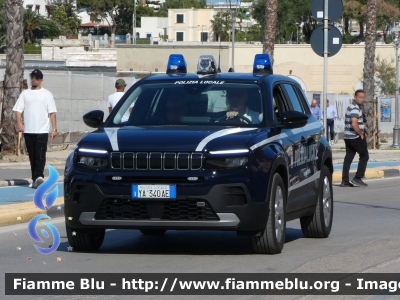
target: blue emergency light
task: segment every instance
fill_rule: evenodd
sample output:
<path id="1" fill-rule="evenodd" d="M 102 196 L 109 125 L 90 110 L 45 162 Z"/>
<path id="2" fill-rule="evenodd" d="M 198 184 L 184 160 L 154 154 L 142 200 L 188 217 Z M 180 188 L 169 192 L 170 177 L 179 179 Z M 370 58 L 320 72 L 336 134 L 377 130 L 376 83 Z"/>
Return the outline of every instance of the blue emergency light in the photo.
<path id="1" fill-rule="evenodd" d="M 273 71 L 272 62 L 269 54 L 256 54 L 254 61 L 253 69 L 253 73 L 260 73 L 269 74 L 273 74 Z"/>
<path id="2" fill-rule="evenodd" d="M 186 74 L 187 72 L 187 64 L 185 60 L 183 55 L 179 54 L 171 54 L 168 61 L 167 69 L 166 73 L 169 74 Z"/>

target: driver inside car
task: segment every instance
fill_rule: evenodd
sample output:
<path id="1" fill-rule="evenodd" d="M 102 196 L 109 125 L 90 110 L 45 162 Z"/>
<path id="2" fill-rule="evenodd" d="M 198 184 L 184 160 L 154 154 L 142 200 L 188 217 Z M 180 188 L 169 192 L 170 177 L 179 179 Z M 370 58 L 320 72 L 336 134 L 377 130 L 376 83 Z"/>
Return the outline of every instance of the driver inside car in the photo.
<path id="1" fill-rule="evenodd" d="M 227 91 L 227 104 L 230 110 L 226 113 L 227 119 L 232 119 L 237 116 L 241 116 L 250 120 L 254 124 L 258 124 L 260 121 L 260 114 L 257 112 L 252 110 L 247 107 L 248 95 L 246 89 L 242 88 L 235 88 Z M 246 121 L 242 119 L 242 121 Z"/>
<path id="2" fill-rule="evenodd" d="M 188 109 L 185 97 L 185 95 L 181 93 L 173 96 L 171 96 L 167 99 L 166 110 L 166 122 L 164 123 L 171 124 L 178 124 L 182 123 L 182 120 L 187 113 Z"/>

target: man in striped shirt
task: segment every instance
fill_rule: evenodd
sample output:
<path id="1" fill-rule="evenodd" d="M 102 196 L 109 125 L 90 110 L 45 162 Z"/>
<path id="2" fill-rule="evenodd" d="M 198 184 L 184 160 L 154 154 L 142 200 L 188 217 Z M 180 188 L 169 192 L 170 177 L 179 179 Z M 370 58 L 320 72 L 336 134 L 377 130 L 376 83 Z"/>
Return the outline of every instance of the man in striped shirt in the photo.
<path id="1" fill-rule="evenodd" d="M 342 180 L 341 187 L 356 186 L 365 187 L 368 185 L 361 179 L 364 177 L 369 157 L 364 128 L 364 124 L 363 115 L 360 107 L 365 101 L 365 93 L 362 89 L 355 92 L 355 97 L 353 103 L 348 106 L 345 117 L 345 124 L 344 139 L 346 147 L 346 155 L 344 159 L 342 175 Z M 360 155 L 357 172 L 350 184 L 349 177 L 349 170 L 356 153 Z"/>

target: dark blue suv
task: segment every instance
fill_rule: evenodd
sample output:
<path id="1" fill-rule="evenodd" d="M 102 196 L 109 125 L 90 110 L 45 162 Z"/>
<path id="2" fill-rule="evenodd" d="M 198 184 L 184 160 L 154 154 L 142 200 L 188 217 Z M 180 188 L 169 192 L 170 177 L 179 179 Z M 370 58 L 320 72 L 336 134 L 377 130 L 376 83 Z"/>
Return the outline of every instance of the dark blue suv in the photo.
<path id="1" fill-rule="evenodd" d="M 171 55 L 166 74 L 147 77 L 136 83 L 123 97 L 105 121 L 103 111 L 92 111 L 84 116 L 84 123 L 98 129 L 84 137 L 67 160 L 65 172 L 65 208 L 67 235 L 70 245 L 77 251 L 95 251 L 101 247 L 106 229 L 138 229 L 145 235 L 162 235 L 168 230 L 220 230 L 235 231 L 240 235 L 248 235 L 255 253 L 280 253 L 284 245 L 287 221 L 300 218 L 303 235 L 312 238 L 327 238 L 331 231 L 333 212 L 332 174 L 333 170 L 331 149 L 323 133 L 323 126 L 314 117 L 299 84 L 288 77 L 272 74 L 272 66 L 268 54 L 256 55 L 253 74 L 219 73 L 216 61 L 208 56 L 200 58 L 198 74 L 187 74 L 183 55 Z"/>

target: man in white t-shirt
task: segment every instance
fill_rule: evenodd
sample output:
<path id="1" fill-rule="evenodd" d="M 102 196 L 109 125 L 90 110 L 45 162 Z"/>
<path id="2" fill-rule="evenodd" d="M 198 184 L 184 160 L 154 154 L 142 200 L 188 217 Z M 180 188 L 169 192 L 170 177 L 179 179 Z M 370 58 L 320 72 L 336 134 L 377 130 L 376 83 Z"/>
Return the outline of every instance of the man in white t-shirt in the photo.
<path id="1" fill-rule="evenodd" d="M 36 188 L 44 182 L 44 170 L 46 162 L 46 156 L 50 127 L 50 122 L 52 125 L 52 131 L 49 138 L 53 139 L 57 136 L 56 115 L 56 108 L 54 98 L 51 92 L 43 88 L 42 89 L 43 75 L 41 71 L 36 69 L 30 74 L 31 82 L 31 89 L 26 90 L 21 93 L 13 109 L 16 113 L 17 124 L 19 132 L 23 132 L 26 146 L 28 151 L 31 167 L 32 178 L 33 182 L 29 187 Z"/>
<path id="2" fill-rule="evenodd" d="M 123 79 L 118 79 L 115 84 L 116 92 L 108 97 L 108 104 L 109 112 L 111 112 L 118 103 L 125 93 L 126 83 Z"/>
<path id="3" fill-rule="evenodd" d="M 227 91 L 227 103 L 230 111 L 227 112 L 227 118 L 233 118 L 237 116 L 242 116 L 250 120 L 254 124 L 259 124 L 262 117 L 258 112 L 252 110 L 247 107 L 248 96 L 247 91 L 243 88 L 235 88 Z"/>
<path id="4" fill-rule="evenodd" d="M 109 96 L 108 101 L 109 114 L 111 112 L 123 96 L 125 94 L 126 82 L 122 79 L 118 79 L 116 82 L 115 87 L 117 91 L 117 92 Z M 122 117 L 121 122 L 125 122 L 128 121 L 134 105 L 134 103 L 132 103 L 132 104 Z"/>

